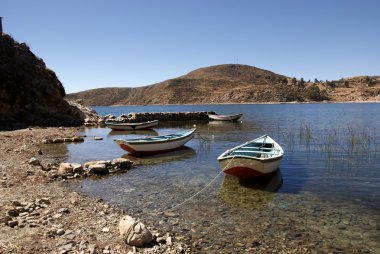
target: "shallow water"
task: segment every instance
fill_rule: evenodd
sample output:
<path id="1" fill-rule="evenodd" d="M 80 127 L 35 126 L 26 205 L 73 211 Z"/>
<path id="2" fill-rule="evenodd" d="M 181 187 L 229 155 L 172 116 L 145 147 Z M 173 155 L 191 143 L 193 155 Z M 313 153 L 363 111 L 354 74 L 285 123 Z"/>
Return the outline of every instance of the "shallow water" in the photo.
<path id="1" fill-rule="evenodd" d="M 152 131 L 134 132 L 112 132 L 106 128 L 85 128 L 81 134 L 88 136 L 82 144 L 71 144 L 60 148 L 68 162 L 81 162 L 116 158 L 122 156 L 135 161 L 135 165 L 129 172 L 97 179 L 87 179 L 73 186 L 76 190 L 99 197 L 126 210 L 127 214 L 140 218 L 144 221 L 180 235 L 199 252 L 239 253 L 256 251 L 295 249 L 303 246 L 309 250 L 322 250 L 346 253 L 351 252 L 380 251 L 380 222 L 380 104 L 279 104 L 275 105 L 224 105 L 96 107 L 97 112 L 104 115 L 111 113 L 116 115 L 133 112 L 190 111 L 215 111 L 220 114 L 244 113 L 239 123 L 221 122 L 162 123 Z M 274 177 L 249 183 L 240 183 L 237 179 L 221 174 L 216 158 L 225 150 L 267 133 L 283 147 L 285 152 L 279 172 Z M 170 133 L 189 128 L 197 124 L 197 135 L 183 149 L 165 154 L 142 158 L 136 158 L 127 154 L 112 141 L 116 138 L 137 137 Z M 179 217 L 164 217 L 163 212 L 172 208 L 171 212 L 178 213 Z M 101 141 L 92 140 L 94 136 L 104 137 Z M 200 194 L 191 199 L 187 199 L 202 190 Z M 214 180 L 205 190 L 201 189 Z"/>

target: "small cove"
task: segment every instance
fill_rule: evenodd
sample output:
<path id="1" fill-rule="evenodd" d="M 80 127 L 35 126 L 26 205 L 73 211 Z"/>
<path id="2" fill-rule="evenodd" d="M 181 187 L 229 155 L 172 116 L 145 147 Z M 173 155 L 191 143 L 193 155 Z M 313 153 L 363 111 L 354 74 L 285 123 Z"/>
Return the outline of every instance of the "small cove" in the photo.
<path id="1" fill-rule="evenodd" d="M 76 190 L 97 197 L 123 208 L 127 213 L 159 228 L 173 232 L 201 252 L 213 251 L 225 253 L 243 253 L 254 248 L 276 250 L 305 246 L 311 250 L 316 249 L 372 251 L 379 251 L 380 171 L 380 138 L 379 134 L 380 118 L 379 104 L 358 104 L 302 104 L 151 106 L 95 107 L 100 115 L 139 112 L 214 111 L 221 114 L 244 113 L 241 122 L 182 122 L 162 123 L 152 131 L 129 133 L 115 133 L 106 128 L 86 128 L 79 133 L 87 136 L 85 142 L 80 144 L 56 145 L 58 153 L 69 162 L 84 162 L 92 160 L 111 159 L 123 156 L 135 161 L 135 166 L 126 173 L 94 179 L 90 178 L 70 185 Z M 267 133 L 283 147 L 285 154 L 278 174 L 265 182 L 259 181 L 244 185 L 235 179 L 221 174 L 216 158 L 225 150 Z M 116 138 L 138 137 L 170 133 L 190 128 L 197 124 L 197 135 L 183 149 L 165 154 L 142 158 L 135 158 L 127 154 L 112 141 Z M 199 195 L 173 210 L 176 216 L 164 216 L 164 212 L 182 202 L 199 191 L 216 177 L 215 181 Z M 101 141 L 93 140 L 95 136 L 103 137 Z"/>

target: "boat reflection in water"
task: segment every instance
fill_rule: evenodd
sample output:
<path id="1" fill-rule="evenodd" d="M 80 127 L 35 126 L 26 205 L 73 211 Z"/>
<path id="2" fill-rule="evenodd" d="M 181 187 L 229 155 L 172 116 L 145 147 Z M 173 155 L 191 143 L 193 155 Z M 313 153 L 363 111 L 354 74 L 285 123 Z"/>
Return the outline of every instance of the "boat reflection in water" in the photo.
<path id="1" fill-rule="evenodd" d="M 245 122 L 238 120 L 240 121 L 210 121 L 206 124 L 204 126 L 198 125 L 196 125 L 200 127 L 199 130 L 206 130 L 210 131 L 215 134 L 216 133 L 221 133 L 225 134 L 226 132 L 230 132 L 229 133 L 238 131 L 240 132 L 244 132 L 248 131 L 251 132 L 259 129 L 259 125 L 257 123 L 251 122 Z"/>
<path id="2" fill-rule="evenodd" d="M 241 126 L 242 121 L 209 121 L 208 124 L 208 126 L 215 127 L 237 127 Z"/>
<path id="3" fill-rule="evenodd" d="M 122 156 L 122 157 L 130 160 L 134 162 L 134 165 L 151 165 L 156 164 L 167 163 L 173 161 L 181 161 L 179 160 L 190 158 L 195 156 L 196 155 L 196 151 L 190 147 L 184 146 L 173 151 L 165 153 L 153 155 L 152 156 L 142 157 L 134 156 L 128 153 Z"/>
<path id="4" fill-rule="evenodd" d="M 121 131 L 121 130 L 116 131 L 112 130 L 107 134 L 109 135 L 136 135 L 147 136 L 145 135 L 154 136 L 158 136 L 159 134 L 155 130 L 151 129 L 146 129 L 148 130 L 125 130 Z"/>
<path id="5" fill-rule="evenodd" d="M 235 207 L 244 208 L 258 208 L 266 206 L 275 196 L 275 192 L 279 190 L 283 182 L 281 172 L 278 168 L 274 175 L 262 177 L 247 181 L 243 181 L 236 177 L 229 175 L 225 175 L 225 177 L 219 193 L 219 196 L 222 201 L 228 205 Z"/>

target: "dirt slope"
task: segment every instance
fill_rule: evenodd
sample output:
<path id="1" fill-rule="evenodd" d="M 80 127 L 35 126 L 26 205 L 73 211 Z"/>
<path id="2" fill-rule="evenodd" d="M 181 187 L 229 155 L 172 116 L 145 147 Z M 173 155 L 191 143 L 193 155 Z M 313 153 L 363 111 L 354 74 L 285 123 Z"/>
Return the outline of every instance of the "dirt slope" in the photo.
<path id="1" fill-rule="evenodd" d="M 84 105 L 134 105 L 181 104 L 237 103 L 293 102 L 322 101 L 326 100 L 335 101 L 347 100 L 346 93 L 352 93 L 352 100 L 380 100 L 379 95 L 380 82 L 378 77 L 365 77 L 329 82 L 306 82 L 247 65 L 227 64 L 201 68 L 179 77 L 148 86 L 133 88 L 104 88 L 89 90 L 67 95 L 72 100 L 81 100 Z M 369 87 L 364 84 L 369 78 L 371 83 Z M 360 97 L 361 92 L 364 96 Z"/>

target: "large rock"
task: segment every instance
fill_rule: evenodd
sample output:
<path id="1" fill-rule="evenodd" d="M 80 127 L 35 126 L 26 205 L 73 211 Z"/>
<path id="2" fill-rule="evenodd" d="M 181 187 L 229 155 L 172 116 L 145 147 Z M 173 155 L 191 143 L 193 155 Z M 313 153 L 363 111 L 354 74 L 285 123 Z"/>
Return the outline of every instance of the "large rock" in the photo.
<path id="1" fill-rule="evenodd" d="M 117 169 L 123 170 L 127 170 L 130 169 L 130 168 L 133 163 L 133 162 L 127 159 L 123 158 L 117 158 L 112 161 L 112 165 Z"/>
<path id="2" fill-rule="evenodd" d="M 34 55 L 25 43 L 17 43 L 11 36 L 3 34 L 0 38 L 0 123 L 18 123 L 48 125 L 78 125 L 83 123 L 84 115 L 78 108 L 70 105 L 64 100 L 65 90 L 61 83 L 54 72 L 46 67 L 44 61 L 40 58 Z"/>
<path id="3" fill-rule="evenodd" d="M 145 244 L 147 244 L 151 242 L 153 238 L 151 232 L 147 229 L 145 225 L 137 220 L 136 220 L 130 216 L 126 215 L 120 220 L 119 225 L 119 231 L 121 236 L 123 240 L 126 244 L 138 247 L 142 247 Z"/>
<path id="4" fill-rule="evenodd" d="M 100 119 L 101 119 L 101 115 L 100 117 L 95 110 L 89 107 L 82 105 L 83 101 L 81 100 L 71 101 L 73 100 L 67 100 L 69 104 L 76 107 L 82 111 L 85 117 L 84 122 L 85 120 L 85 125 L 91 123 L 89 124 L 97 125 Z"/>
<path id="5" fill-rule="evenodd" d="M 89 174 L 99 174 L 103 175 L 104 174 L 108 174 L 109 172 L 109 171 L 106 164 L 102 164 L 98 163 L 100 164 L 94 164 L 90 166 L 89 166 L 88 170 Z"/>
<path id="6" fill-rule="evenodd" d="M 109 167 L 110 162 L 108 161 L 89 161 L 91 162 L 86 162 L 84 165 L 85 171 L 86 169 L 89 174 L 108 174 L 109 172 L 108 165 Z"/>
<path id="7" fill-rule="evenodd" d="M 71 163 L 71 166 L 73 170 L 73 174 L 74 173 L 82 174 L 83 172 L 83 166 L 81 164 L 77 163 Z"/>
<path id="8" fill-rule="evenodd" d="M 81 174 L 82 174 L 84 170 L 82 165 L 78 163 L 60 163 L 58 171 L 61 175 L 72 174 L 76 174 L 74 173 Z"/>
<path id="9" fill-rule="evenodd" d="M 29 160 L 29 163 L 30 165 L 39 166 L 42 164 L 40 162 L 37 158 L 33 157 Z"/>
<path id="10" fill-rule="evenodd" d="M 73 173 L 73 168 L 71 164 L 69 163 L 61 163 L 59 166 L 59 173 L 64 175 L 65 174 Z"/>
<path id="11" fill-rule="evenodd" d="M 84 166 L 83 166 L 85 170 L 89 168 L 89 166 L 96 164 L 100 162 L 104 162 L 102 161 L 91 161 L 84 163 Z"/>

